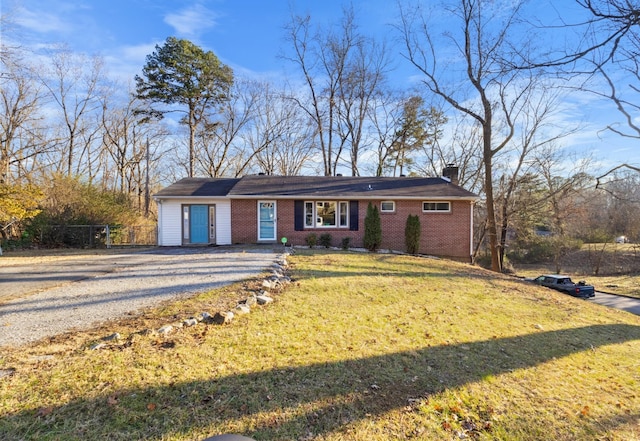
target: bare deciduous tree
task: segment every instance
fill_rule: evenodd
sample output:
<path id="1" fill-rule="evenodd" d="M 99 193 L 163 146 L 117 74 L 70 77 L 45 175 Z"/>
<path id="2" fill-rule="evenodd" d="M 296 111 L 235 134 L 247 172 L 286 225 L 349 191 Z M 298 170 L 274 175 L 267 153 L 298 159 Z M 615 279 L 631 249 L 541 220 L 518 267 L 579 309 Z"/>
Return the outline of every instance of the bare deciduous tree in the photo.
<path id="1" fill-rule="evenodd" d="M 586 18 L 573 21 L 564 17 L 559 17 L 563 25 L 545 28 L 559 30 L 565 33 L 564 38 L 555 40 L 573 42 L 573 46 L 568 49 L 561 47 L 553 47 L 541 59 L 533 60 L 523 55 L 522 68 L 555 68 L 560 70 L 562 74 L 597 74 L 604 79 L 609 88 L 609 92 L 587 88 L 580 88 L 604 97 L 611 99 L 624 118 L 631 133 L 608 124 L 607 129 L 623 137 L 640 139 L 640 129 L 634 119 L 634 115 L 640 108 L 635 100 L 624 98 L 620 92 L 620 86 L 617 82 L 636 81 L 640 79 L 639 63 L 637 55 L 640 48 L 640 3 L 632 0 L 575 0 L 575 4 L 582 8 L 587 14 Z M 640 173 L 640 167 L 636 164 L 628 162 L 616 166 L 602 173 L 597 179 L 597 186 L 601 186 L 617 169 L 628 169 Z M 640 89 L 637 84 L 629 84 L 630 93 L 637 93 Z M 616 72 L 616 80 L 606 71 Z M 621 79 L 620 73 L 626 74 L 629 78 Z"/>
<path id="2" fill-rule="evenodd" d="M 563 43 L 568 41 L 574 44 L 567 49 L 563 47 L 551 47 L 542 59 L 533 60 L 525 54 L 520 54 L 524 60 L 523 67 L 575 67 L 576 63 L 586 60 L 593 64 L 598 68 L 612 61 L 620 49 L 625 47 L 629 41 L 633 42 L 638 40 L 638 32 L 640 28 L 640 4 L 633 0 L 575 0 L 576 4 L 588 14 L 586 18 L 560 17 L 562 26 L 545 26 L 545 28 L 559 30 L 565 33 L 564 38 L 556 40 Z"/>
<path id="3" fill-rule="evenodd" d="M 260 94 L 260 85 L 250 81 L 236 81 L 233 85 L 228 100 L 221 104 L 217 114 L 203 114 L 203 123 L 197 132 L 196 147 L 196 154 L 197 170 L 210 177 L 239 176 L 250 167 L 253 160 L 258 151 L 252 149 L 243 139 L 243 135 L 249 128 L 255 117 Z"/>
<path id="4" fill-rule="evenodd" d="M 295 175 L 300 174 L 314 152 L 313 141 L 314 131 L 306 114 L 299 112 L 297 107 L 292 106 L 287 94 L 283 91 L 273 91 L 270 85 L 264 84 L 254 120 L 250 130 L 245 137 L 246 142 L 251 146 L 251 150 L 256 151 L 255 161 L 260 171 L 267 174 L 286 175 Z"/>
<path id="5" fill-rule="evenodd" d="M 379 45 L 372 39 L 360 37 L 354 42 L 355 46 L 351 52 L 351 57 L 346 74 L 338 85 L 339 89 L 338 125 L 341 144 L 349 145 L 350 165 L 352 176 L 360 176 L 359 165 L 359 159 L 363 152 L 368 146 L 366 133 L 369 122 L 368 117 L 375 98 L 383 87 L 388 63 L 387 56 L 387 50 L 384 44 Z M 346 22 L 345 26 L 353 26 L 350 22 Z"/>
<path id="6" fill-rule="evenodd" d="M 335 175 L 340 164 L 347 163 L 353 175 L 359 175 L 358 161 L 365 142 L 364 133 L 367 124 L 366 120 L 377 92 L 383 85 L 388 62 L 385 47 L 362 35 L 358 31 L 353 9 L 345 9 L 338 31 L 319 28 L 314 31 L 310 17 L 293 16 L 287 27 L 288 39 L 292 46 L 293 54 L 286 58 L 298 67 L 303 77 L 308 96 L 303 97 L 296 94 L 292 98 L 307 115 L 314 124 L 318 148 L 321 154 L 324 174 L 328 176 Z M 349 153 L 349 161 L 343 158 L 344 153 Z"/>
<path id="7" fill-rule="evenodd" d="M 559 95 L 558 90 L 550 87 L 537 88 L 538 92 L 525 102 L 520 125 L 512 146 L 507 154 L 509 158 L 502 161 L 504 173 L 500 179 L 496 203 L 499 207 L 500 231 L 500 246 L 499 250 L 501 267 L 503 265 L 510 225 L 513 214 L 530 209 L 532 201 L 519 200 L 514 197 L 520 184 L 527 184 L 537 174 L 535 157 L 542 151 L 548 159 L 558 150 L 557 143 L 562 139 L 577 131 L 577 127 L 557 127 L 554 117 L 559 108 Z M 541 174 L 546 176 L 552 171 L 547 167 Z M 574 175 L 584 176 L 582 169 L 579 174 L 574 170 L 569 170 Z M 554 200 L 554 195 L 550 194 L 551 199 Z M 551 180 L 549 175 L 547 182 Z"/>
<path id="8" fill-rule="evenodd" d="M 64 138 L 61 162 L 65 164 L 66 174 L 70 175 L 75 172 L 79 174 L 85 171 L 81 169 L 81 156 L 90 148 L 90 144 L 95 138 L 96 123 L 100 120 L 95 119 L 96 112 L 101 110 L 99 99 L 99 84 L 103 77 L 103 64 L 102 59 L 95 57 L 88 62 L 84 56 L 75 54 L 64 48 L 52 54 L 50 70 L 39 77 L 49 92 L 52 99 L 59 109 L 63 127 Z"/>
<path id="9" fill-rule="evenodd" d="M 369 166 L 372 172 L 376 176 L 381 176 L 385 175 L 388 169 L 388 162 L 393 153 L 393 147 L 396 136 L 396 130 L 400 123 L 402 115 L 404 99 L 397 93 L 389 91 L 378 94 L 372 102 L 369 119 L 372 127 L 372 137 L 376 138 L 375 158 Z"/>
<path id="10" fill-rule="evenodd" d="M 599 67 L 598 71 L 605 80 L 609 88 L 609 93 L 591 90 L 594 94 L 610 99 L 615 105 L 617 109 L 624 119 L 626 124 L 626 130 L 612 124 L 608 124 L 606 129 L 624 138 L 634 139 L 640 142 L 640 126 L 637 122 L 636 118 L 640 113 L 640 102 L 622 97 L 615 82 L 603 67 Z M 640 91 L 640 61 L 634 57 L 630 57 L 629 63 L 621 67 L 630 75 L 628 81 L 636 81 L 636 84 L 630 83 L 628 85 L 629 92 L 637 95 Z M 629 163 L 622 163 L 606 171 L 596 178 L 596 188 L 605 188 L 608 178 L 620 169 L 628 169 L 636 172 L 640 172 L 640 166 Z"/>
<path id="11" fill-rule="evenodd" d="M 420 156 L 415 165 L 415 169 L 421 174 L 427 176 L 440 176 L 444 164 L 455 164 L 459 170 L 458 179 L 459 185 L 470 191 L 483 195 L 482 142 L 481 129 L 475 124 L 467 124 L 470 118 L 467 114 L 457 113 L 448 122 L 448 133 L 444 133 L 442 137 L 437 137 L 433 142 L 423 146 Z M 434 129 L 445 131 L 444 127 Z"/>
<path id="12" fill-rule="evenodd" d="M 27 167 L 32 167 L 37 160 L 37 156 L 43 153 L 46 146 L 40 136 L 40 127 L 43 116 L 40 110 L 43 103 L 43 94 L 34 79 L 30 68 L 19 61 L 10 58 L 6 52 L 2 58 L 2 75 L 0 82 L 0 183 L 10 184 L 14 178 L 24 174 Z"/>
<path id="13" fill-rule="evenodd" d="M 157 121 L 141 119 L 136 111 L 139 105 L 137 99 L 133 93 L 128 93 L 129 100 L 123 104 L 118 101 L 112 103 L 105 94 L 102 99 L 103 104 L 102 121 L 100 131 L 102 138 L 101 167 L 102 187 L 106 190 L 117 191 L 128 194 L 137 199 L 137 208 L 144 212 L 145 216 L 149 214 L 150 192 L 149 185 L 157 180 L 159 164 L 163 152 L 159 148 L 168 135 L 167 130 Z"/>
<path id="14" fill-rule="evenodd" d="M 515 133 L 515 122 L 519 116 L 535 82 L 535 77 L 530 73 L 523 75 L 517 70 L 505 69 L 504 58 L 510 56 L 512 32 L 516 26 L 520 3 L 513 4 L 510 9 L 502 9 L 502 4 L 498 5 L 482 0 L 460 0 L 456 6 L 447 11 L 449 17 L 456 19 L 461 33 L 455 34 L 456 27 L 452 25 L 445 35 L 450 44 L 436 45 L 436 36 L 427 20 L 417 11 L 401 10 L 400 30 L 404 38 L 406 55 L 408 59 L 422 74 L 424 84 L 428 90 L 444 99 L 452 108 L 471 117 L 482 130 L 482 154 L 484 169 L 484 185 L 487 215 L 487 232 L 491 254 L 491 268 L 495 271 L 500 271 L 499 247 L 495 208 L 493 173 L 495 156 L 509 145 Z M 464 65 L 457 68 L 464 73 L 464 79 L 454 84 L 447 76 L 455 66 L 440 67 L 439 62 L 452 54 L 443 52 L 455 48 Z"/>

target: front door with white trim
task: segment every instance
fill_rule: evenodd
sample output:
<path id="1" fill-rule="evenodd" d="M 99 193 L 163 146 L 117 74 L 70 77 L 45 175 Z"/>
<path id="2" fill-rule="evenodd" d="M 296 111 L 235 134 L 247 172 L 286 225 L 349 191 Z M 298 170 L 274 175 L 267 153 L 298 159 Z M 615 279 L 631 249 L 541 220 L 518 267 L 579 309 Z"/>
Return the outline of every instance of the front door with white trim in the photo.
<path id="1" fill-rule="evenodd" d="M 182 205 L 182 245 L 195 244 L 216 244 L 216 205 L 192 204 L 194 205 Z"/>
<path id="2" fill-rule="evenodd" d="M 258 241 L 276 240 L 277 234 L 276 201 L 258 201 Z"/>

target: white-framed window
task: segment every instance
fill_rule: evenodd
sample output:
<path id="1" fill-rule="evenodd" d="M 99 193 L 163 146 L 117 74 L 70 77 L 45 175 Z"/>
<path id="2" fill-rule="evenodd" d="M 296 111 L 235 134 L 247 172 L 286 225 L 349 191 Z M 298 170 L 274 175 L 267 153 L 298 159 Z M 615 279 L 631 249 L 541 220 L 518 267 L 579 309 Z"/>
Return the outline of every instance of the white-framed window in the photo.
<path id="1" fill-rule="evenodd" d="M 334 201 L 317 201 L 315 205 L 316 209 L 316 217 L 317 227 L 337 227 L 337 203 Z"/>
<path id="2" fill-rule="evenodd" d="M 305 228 L 341 228 L 348 227 L 349 221 L 349 203 L 345 201 L 305 201 L 304 206 L 304 210 Z"/>
<path id="3" fill-rule="evenodd" d="M 314 209 L 314 203 L 312 202 L 305 202 L 305 227 L 311 228 L 314 227 L 316 220 L 315 222 Z"/>
<path id="4" fill-rule="evenodd" d="M 349 203 L 345 201 L 341 201 L 340 203 L 339 201 L 339 227 L 348 227 L 349 225 Z"/>
<path id="5" fill-rule="evenodd" d="M 190 206 L 188 205 L 183 205 L 182 207 L 183 215 L 182 213 L 183 224 L 182 228 L 183 232 L 183 241 L 188 241 L 190 236 Z"/>
<path id="6" fill-rule="evenodd" d="M 383 213 L 388 213 L 395 212 L 395 202 L 393 201 L 381 201 L 380 206 L 380 211 Z"/>
<path id="7" fill-rule="evenodd" d="M 437 212 L 442 213 L 451 211 L 451 206 L 450 202 L 430 201 L 424 201 L 423 204 L 423 212 Z"/>

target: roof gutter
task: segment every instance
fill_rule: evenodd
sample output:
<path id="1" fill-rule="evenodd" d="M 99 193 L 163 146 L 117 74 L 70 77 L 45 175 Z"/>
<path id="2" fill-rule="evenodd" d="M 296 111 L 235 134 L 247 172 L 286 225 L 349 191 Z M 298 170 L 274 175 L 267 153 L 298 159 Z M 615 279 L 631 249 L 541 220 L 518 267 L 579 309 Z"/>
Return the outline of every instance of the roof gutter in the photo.
<path id="1" fill-rule="evenodd" d="M 319 199 L 336 200 L 379 200 L 383 199 L 398 200 L 439 200 L 446 201 L 457 200 L 470 201 L 474 202 L 479 200 L 480 198 L 476 196 L 431 196 L 427 195 L 417 196 L 387 195 L 348 195 L 324 195 L 312 194 L 290 195 L 256 194 L 250 195 L 230 195 L 226 197 L 229 199 L 277 199 L 298 200 L 302 199 L 311 200 Z"/>
<path id="2" fill-rule="evenodd" d="M 418 196 L 386 195 L 325 195 L 311 194 L 291 195 L 269 194 L 250 194 L 245 195 L 209 196 L 196 196 L 192 195 L 172 196 L 152 195 L 153 201 L 166 200 L 182 200 L 189 199 L 198 200 L 205 199 L 209 200 L 214 199 L 221 200 L 238 199 L 267 199 L 290 200 L 298 200 L 302 199 L 311 200 L 319 199 L 334 200 L 379 200 L 383 199 L 398 200 L 414 200 L 449 201 L 454 200 L 475 202 L 481 199 L 477 196 L 434 196 L 424 195 Z"/>

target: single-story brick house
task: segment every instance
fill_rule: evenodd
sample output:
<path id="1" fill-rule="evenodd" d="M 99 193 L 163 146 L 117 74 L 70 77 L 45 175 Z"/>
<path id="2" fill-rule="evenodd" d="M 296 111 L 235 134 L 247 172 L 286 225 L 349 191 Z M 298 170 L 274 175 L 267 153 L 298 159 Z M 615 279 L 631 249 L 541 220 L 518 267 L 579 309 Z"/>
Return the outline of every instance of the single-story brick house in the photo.
<path id="1" fill-rule="evenodd" d="M 352 247 L 363 247 L 364 220 L 369 202 L 379 208 L 382 230 L 382 249 L 405 251 L 404 232 L 408 214 L 419 215 L 422 229 L 419 253 L 467 260 L 471 258 L 473 243 L 473 208 L 478 196 L 452 183 L 449 178 L 393 177 L 291 176 L 253 175 L 240 178 L 185 178 L 159 191 L 154 197 L 158 205 L 158 246 L 219 245 L 261 243 L 278 243 L 286 236 L 289 245 L 304 245 L 306 237 L 314 232 L 318 237 L 329 232 L 334 246 L 340 246 L 343 238 L 349 237 Z"/>

